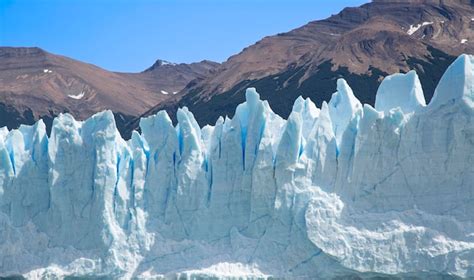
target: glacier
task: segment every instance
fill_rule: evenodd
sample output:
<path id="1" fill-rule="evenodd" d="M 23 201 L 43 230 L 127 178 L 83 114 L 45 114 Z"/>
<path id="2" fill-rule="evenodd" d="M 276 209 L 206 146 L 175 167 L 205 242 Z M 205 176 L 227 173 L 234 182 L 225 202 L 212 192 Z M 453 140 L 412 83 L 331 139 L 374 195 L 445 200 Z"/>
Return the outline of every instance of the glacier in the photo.
<path id="1" fill-rule="evenodd" d="M 439 83 L 431 102 L 427 105 L 416 73 L 395 74 L 384 79 L 377 93 L 375 107 L 360 103 L 346 82 L 340 79 L 330 101 L 317 108 L 309 98 L 298 98 L 287 121 L 273 113 L 267 101 L 262 101 L 254 88 L 247 89 L 245 103 L 239 105 L 233 118 L 219 118 L 215 125 L 201 128 L 187 108 L 178 109 L 176 127 L 164 111 L 140 120 L 141 133 L 134 131 L 130 140 L 124 140 L 117 131 L 111 111 L 99 113 L 84 121 L 76 121 L 70 114 L 63 114 L 54 119 L 51 134 L 48 138 L 43 121 L 14 130 L 0 129 L 0 277 L 19 276 L 32 279 L 54 279 L 68 277 L 107 277 L 121 279 L 265 279 L 269 278 L 310 279 L 393 277 L 416 277 L 438 279 L 445 277 L 474 278 L 474 56 L 462 55 L 449 67 Z"/>

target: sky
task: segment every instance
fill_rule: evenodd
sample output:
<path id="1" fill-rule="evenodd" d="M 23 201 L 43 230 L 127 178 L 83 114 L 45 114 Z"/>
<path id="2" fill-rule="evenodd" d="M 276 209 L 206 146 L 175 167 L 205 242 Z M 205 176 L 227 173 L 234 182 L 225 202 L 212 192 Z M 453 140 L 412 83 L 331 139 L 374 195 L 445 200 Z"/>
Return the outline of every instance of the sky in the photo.
<path id="1" fill-rule="evenodd" d="M 108 70 L 124 72 L 140 72 L 152 65 L 158 58 L 177 63 L 190 63 L 206 59 L 221 62 L 264 37 L 291 30 L 314 20 L 326 18 L 346 7 L 358 6 L 369 1 L 365 0 L 0 0 L 0 46 L 12 46 L 39 47 L 53 53 L 63 55 L 97 65 Z"/>

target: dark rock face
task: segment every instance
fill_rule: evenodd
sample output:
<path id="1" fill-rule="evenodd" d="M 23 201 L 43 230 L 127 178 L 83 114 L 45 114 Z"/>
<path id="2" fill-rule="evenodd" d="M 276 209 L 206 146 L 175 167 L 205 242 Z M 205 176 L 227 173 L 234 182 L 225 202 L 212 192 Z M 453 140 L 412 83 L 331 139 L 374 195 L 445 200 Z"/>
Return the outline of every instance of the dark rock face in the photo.
<path id="1" fill-rule="evenodd" d="M 458 0 L 450 1 L 418 0 L 420 1 L 375 1 L 357 8 L 347 8 L 325 20 L 315 21 L 289 32 L 267 37 L 231 57 L 206 78 L 187 85 L 180 95 L 169 101 L 159 104 L 144 115 L 151 114 L 163 109 L 167 110 L 173 118 L 177 107 L 188 106 L 200 124 L 213 124 L 219 115 L 233 115 L 236 105 L 243 101 L 245 88 L 255 86 L 263 99 L 267 99 L 274 110 L 285 117 L 289 114 L 293 103 L 298 95 L 309 97 L 320 106 L 323 100 L 328 101 L 335 88 L 336 78 L 345 78 L 351 86 L 361 102 L 373 104 L 378 86 L 382 78 L 389 74 L 416 69 L 420 77 L 427 101 L 431 99 L 435 86 L 442 74 L 455 57 L 461 54 L 474 52 L 474 25 L 474 5 L 469 1 Z M 137 127 L 138 119 L 128 124 L 129 130 Z"/>

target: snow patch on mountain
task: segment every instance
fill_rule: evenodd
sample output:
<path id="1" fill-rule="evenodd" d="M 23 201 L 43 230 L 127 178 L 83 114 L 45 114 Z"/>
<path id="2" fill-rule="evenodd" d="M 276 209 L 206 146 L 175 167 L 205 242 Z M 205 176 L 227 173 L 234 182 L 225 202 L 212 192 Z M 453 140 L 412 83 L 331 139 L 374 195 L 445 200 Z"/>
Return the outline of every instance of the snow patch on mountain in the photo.
<path id="1" fill-rule="evenodd" d="M 82 99 L 85 95 L 84 91 L 81 91 L 79 94 L 75 95 L 68 95 L 68 97 L 73 99 L 78 100 Z"/>
<path id="2" fill-rule="evenodd" d="M 422 27 L 427 25 L 431 25 L 434 23 L 432 22 L 422 22 L 422 23 L 414 25 L 410 25 L 409 29 L 407 30 L 407 34 L 410 35 L 412 35 Z"/>

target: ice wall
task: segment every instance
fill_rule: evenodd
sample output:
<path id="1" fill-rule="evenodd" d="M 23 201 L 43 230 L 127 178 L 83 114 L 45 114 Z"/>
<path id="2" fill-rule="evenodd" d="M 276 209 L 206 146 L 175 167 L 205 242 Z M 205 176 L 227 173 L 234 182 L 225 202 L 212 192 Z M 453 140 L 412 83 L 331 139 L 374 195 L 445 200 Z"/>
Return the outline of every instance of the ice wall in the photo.
<path id="1" fill-rule="evenodd" d="M 276 277 L 309 279 L 354 276 L 368 277 L 389 275 L 430 277 L 449 275 L 474 278 L 474 56 L 463 55 L 458 58 L 443 76 L 431 103 L 426 106 L 416 73 L 396 74 L 385 79 L 377 93 L 376 106 L 361 105 L 344 80 L 339 80 L 336 94 L 319 109 L 308 99 L 298 98 L 287 121 L 274 114 L 267 102 L 261 100 L 255 89 L 247 89 L 245 102 L 237 107 L 234 118 L 220 118 L 214 126 L 199 127 L 192 113 L 185 108 L 178 110 L 178 125 L 174 126 L 165 111 L 141 120 L 141 134 L 134 132 L 130 141 L 125 141 L 118 134 L 111 111 L 102 112 L 81 123 L 65 113 L 54 120 L 51 136 L 47 138 L 43 122 L 13 130 L 0 129 L 0 276 L 22 275 L 32 278 L 56 276 L 107 276 L 117 278 L 185 277 L 254 278 Z"/>

